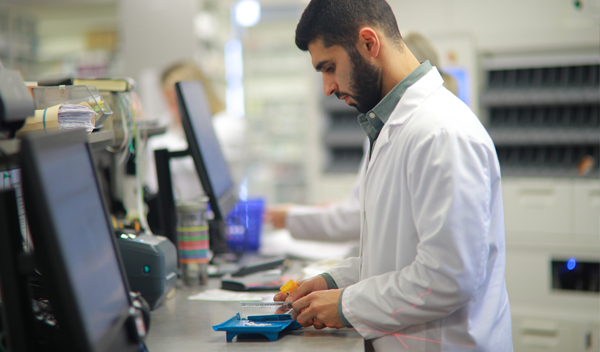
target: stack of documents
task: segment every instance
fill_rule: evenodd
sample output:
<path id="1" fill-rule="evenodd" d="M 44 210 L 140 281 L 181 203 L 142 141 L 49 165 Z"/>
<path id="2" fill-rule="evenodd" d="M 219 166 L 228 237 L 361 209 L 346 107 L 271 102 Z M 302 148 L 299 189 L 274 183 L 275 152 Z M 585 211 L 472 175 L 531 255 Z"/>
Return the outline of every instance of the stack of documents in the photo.
<path id="1" fill-rule="evenodd" d="M 97 114 L 88 104 L 76 104 L 62 103 L 58 110 L 58 124 L 60 130 L 83 128 L 89 133 L 94 129 L 94 124 Z"/>

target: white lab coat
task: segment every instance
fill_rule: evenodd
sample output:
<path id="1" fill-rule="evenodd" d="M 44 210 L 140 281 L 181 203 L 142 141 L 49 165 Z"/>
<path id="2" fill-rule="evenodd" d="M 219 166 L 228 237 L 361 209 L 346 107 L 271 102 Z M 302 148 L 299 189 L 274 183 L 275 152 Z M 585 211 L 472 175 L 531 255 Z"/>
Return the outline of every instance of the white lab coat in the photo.
<path id="1" fill-rule="evenodd" d="M 360 199 L 361 213 L 361 255 L 357 258 L 349 258 L 328 272 L 339 287 L 346 287 L 342 295 L 343 315 L 364 338 L 370 340 L 376 351 L 512 351 L 511 317 L 504 277 L 505 263 L 504 225 L 499 164 L 493 143 L 483 126 L 469 108 L 442 86 L 443 81 L 438 70 L 434 68 L 407 90 L 378 137 L 370 160 L 361 173 Z"/>

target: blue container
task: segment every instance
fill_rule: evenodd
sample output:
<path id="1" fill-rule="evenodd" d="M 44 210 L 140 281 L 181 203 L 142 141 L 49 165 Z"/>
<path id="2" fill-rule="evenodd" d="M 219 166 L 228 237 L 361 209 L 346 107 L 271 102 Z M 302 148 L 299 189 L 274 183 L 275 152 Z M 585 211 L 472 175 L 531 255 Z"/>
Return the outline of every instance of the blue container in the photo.
<path id="1" fill-rule="evenodd" d="M 258 198 L 238 202 L 226 218 L 226 222 L 227 242 L 230 248 L 234 252 L 256 252 L 260 247 L 260 239 L 264 208 L 264 199 Z"/>

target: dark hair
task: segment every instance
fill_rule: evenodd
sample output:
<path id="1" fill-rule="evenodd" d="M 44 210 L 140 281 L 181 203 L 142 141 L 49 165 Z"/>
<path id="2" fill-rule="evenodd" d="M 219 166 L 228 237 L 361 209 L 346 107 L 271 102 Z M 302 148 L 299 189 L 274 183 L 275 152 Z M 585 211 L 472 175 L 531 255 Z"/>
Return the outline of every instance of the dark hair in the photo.
<path id="1" fill-rule="evenodd" d="M 336 45 L 343 47 L 347 52 L 355 47 L 360 26 L 369 25 L 379 28 L 395 45 L 400 43 L 401 37 L 395 17 L 388 3 L 384 0 L 312 0 L 304 11 L 296 29 L 295 43 L 300 50 L 307 51 L 309 43 L 316 39 L 321 39 L 325 47 Z"/>

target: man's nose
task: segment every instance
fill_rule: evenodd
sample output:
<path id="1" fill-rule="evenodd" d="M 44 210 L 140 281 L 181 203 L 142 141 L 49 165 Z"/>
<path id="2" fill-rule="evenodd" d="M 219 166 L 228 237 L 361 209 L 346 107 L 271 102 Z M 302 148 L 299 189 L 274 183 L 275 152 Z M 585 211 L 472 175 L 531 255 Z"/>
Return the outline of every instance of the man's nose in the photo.
<path id="1" fill-rule="evenodd" d="M 330 96 L 334 94 L 337 88 L 337 86 L 334 80 L 325 76 L 323 76 L 323 85 L 324 93 L 326 96 Z"/>

